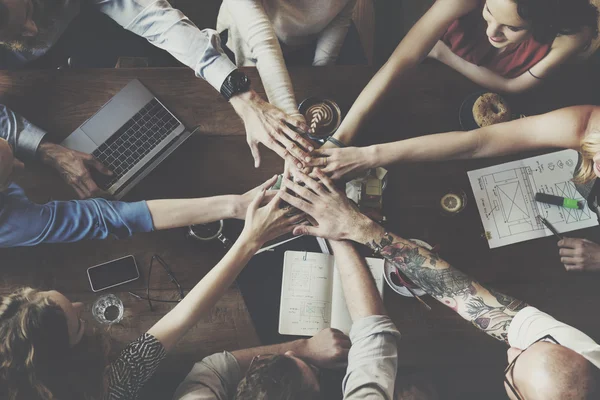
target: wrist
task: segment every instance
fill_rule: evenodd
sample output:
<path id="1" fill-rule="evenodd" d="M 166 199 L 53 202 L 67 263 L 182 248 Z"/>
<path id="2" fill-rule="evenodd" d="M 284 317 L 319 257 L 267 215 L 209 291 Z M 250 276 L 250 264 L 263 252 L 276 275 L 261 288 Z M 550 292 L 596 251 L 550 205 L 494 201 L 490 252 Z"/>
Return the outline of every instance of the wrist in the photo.
<path id="1" fill-rule="evenodd" d="M 361 214 L 362 215 L 358 220 L 356 225 L 356 229 L 352 230 L 354 231 L 348 235 L 347 239 L 351 240 L 355 242 L 367 245 L 372 242 L 379 243 L 385 232 L 385 229 L 375 222 L 366 216 Z"/>
<path id="2" fill-rule="evenodd" d="M 244 201 L 244 195 L 232 195 L 232 199 L 228 200 L 229 207 L 228 214 L 228 218 L 235 219 L 244 220 L 246 215 L 247 209 L 247 205 Z"/>
<path id="3" fill-rule="evenodd" d="M 233 246 L 238 247 L 238 250 L 245 254 L 252 256 L 259 250 L 263 243 L 256 240 L 255 235 L 251 234 L 244 229 Z"/>
<path id="4" fill-rule="evenodd" d="M 59 146 L 56 144 L 51 142 L 43 141 L 39 146 L 36 154 L 39 160 L 43 162 L 43 163 L 47 163 L 52 160 L 52 152 Z"/>
<path id="5" fill-rule="evenodd" d="M 254 90 L 250 89 L 248 91 L 234 95 L 229 101 L 235 110 L 238 115 L 243 116 L 247 109 L 251 108 L 257 101 L 262 100 L 258 94 Z"/>
<path id="6" fill-rule="evenodd" d="M 373 145 L 359 148 L 360 152 L 361 163 L 365 169 L 370 169 L 379 167 L 380 165 L 377 155 L 378 151 L 377 150 L 378 145 Z"/>

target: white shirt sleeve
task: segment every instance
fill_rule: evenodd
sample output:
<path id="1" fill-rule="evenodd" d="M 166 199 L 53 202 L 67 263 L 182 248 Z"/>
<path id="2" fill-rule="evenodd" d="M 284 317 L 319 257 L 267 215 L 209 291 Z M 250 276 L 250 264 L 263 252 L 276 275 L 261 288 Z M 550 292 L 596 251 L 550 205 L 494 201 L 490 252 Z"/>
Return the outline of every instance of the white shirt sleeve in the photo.
<path id="1" fill-rule="evenodd" d="M 336 61 L 348 31 L 356 3 L 356 0 L 350 0 L 344 8 L 336 17 L 321 33 L 318 39 L 314 58 L 313 62 L 313 66 L 333 65 Z"/>
<path id="2" fill-rule="evenodd" d="M 292 84 L 278 39 L 271 22 L 263 6 L 261 1 L 251 0 L 224 0 L 224 5 L 229 13 L 233 23 L 250 50 L 254 59 L 267 95 L 269 102 L 290 115 L 301 115 L 298 111 Z"/>
<path id="3" fill-rule="evenodd" d="M 363 318 L 354 322 L 349 335 L 352 345 L 349 353 L 347 371 L 342 383 L 342 388 L 345 400 L 355 399 L 392 400 L 394 395 L 396 377 L 398 361 L 397 345 L 400 338 L 400 333 L 388 316 L 376 315 Z"/>
<path id="4" fill-rule="evenodd" d="M 600 346 L 591 338 L 582 332 L 574 328 L 555 319 L 549 315 L 533 307 L 527 307 L 515 314 L 508 331 L 508 339 L 510 346 L 520 349 L 525 349 L 538 339 L 546 335 L 551 335 L 559 344 L 572 350 L 580 354 L 593 364 L 600 368 Z"/>
<path id="5" fill-rule="evenodd" d="M 221 50 L 220 39 L 216 31 L 209 29 L 200 30 L 180 11 L 174 8 L 165 0 L 91 0 L 94 5 L 103 13 L 107 15 L 125 28 L 143 37 L 156 46 L 167 51 L 181 62 L 194 70 L 196 75 L 206 80 L 218 91 L 225 79 L 236 67 Z"/>

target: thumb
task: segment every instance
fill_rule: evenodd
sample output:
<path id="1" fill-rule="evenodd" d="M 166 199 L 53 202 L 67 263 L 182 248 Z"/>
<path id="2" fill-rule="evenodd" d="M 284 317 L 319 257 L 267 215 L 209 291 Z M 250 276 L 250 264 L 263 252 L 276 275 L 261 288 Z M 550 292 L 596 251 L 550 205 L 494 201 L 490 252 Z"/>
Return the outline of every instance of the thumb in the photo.
<path id="1" fill-rule="evenodd" d="M 253 156 L 254 160 L 254 165 L 257 169 L 260 165 L 260 161 L 261 161 L 258 145 L 256 142 L 250 142 L 249 144 L 252 156 Z"/>
<path id="2" fill-rule="evenodd" d="M 298 225 L 293 229 L 293 233 L 295 236 L 306 235 L 314 236 L 319 237 L 321 236 L 319 228 L 311 226 L 305 225 Z"/>
<path id="3" fill-rule="evenodd" d="M 94 158 L 93 158 L 89 160 L 86 160 L 86 164 L 91 166 L 97 170 L 101 173 L 105 175 L 112 176 L 113 172 L 98 160 Z"/>

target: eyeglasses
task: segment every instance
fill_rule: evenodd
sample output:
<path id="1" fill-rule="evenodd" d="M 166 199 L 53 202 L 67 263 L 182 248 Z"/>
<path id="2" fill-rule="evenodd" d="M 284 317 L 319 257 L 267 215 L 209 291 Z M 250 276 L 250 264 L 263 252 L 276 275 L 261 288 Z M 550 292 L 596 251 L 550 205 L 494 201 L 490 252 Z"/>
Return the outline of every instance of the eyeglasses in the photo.
<path id="1" fill-rule="evenodd" d="M 523 400 L 522 396 L 521 396 L 516 388 L 510 381 L 514 382 L 513 372 L 514 370 L 514 366 L 518 358 L 528 349 L 535 344 L 539 342 L 545 341 L 560 345 L 560 343 L 550 335 L 545 335 L 532 343 L 524 350 L 515 357 L 505 370 L 504 381 L 510 389 L 515 396 L 517 400 Z M 511 380 L 508 379 L 509 373 Z"/>
<path id="2" fill-rule="evenodd" d="M 152 302 L 177 303 L 181 301 L 185 296 L 183 289 L 172 271 L 169 266 L 159 255 L 156 254 L 152 257 L 148 271 L 147 283 L 146 290 L 146 297 L 144 297 L 132 292 L 127 292 L 131 295 L 141 300 L 147 300 L 151 311 L 154 311 L 154 306 L 153 308 Z M 166 300 L 151 298 L 150 295 L 150 285 L 151 279 L 150 279 L 154 264 L 156 260 L 163 268 L 166 272 L 169 277 L 171 282 L 176 286 L 178 292 L 179 298 L 176 300 Z"/>

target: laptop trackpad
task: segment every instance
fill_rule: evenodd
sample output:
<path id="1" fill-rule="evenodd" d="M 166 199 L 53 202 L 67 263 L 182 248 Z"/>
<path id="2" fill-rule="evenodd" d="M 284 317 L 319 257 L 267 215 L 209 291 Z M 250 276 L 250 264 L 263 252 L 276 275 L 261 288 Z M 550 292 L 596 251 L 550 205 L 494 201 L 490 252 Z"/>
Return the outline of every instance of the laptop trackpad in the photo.
<path id="1" fill-rule="evenodd" d="M 61 143 L 62 146 L 75 150 L 90 154 L 99 146 L 86 135 L 81 128 L 78 128 Z"/>

